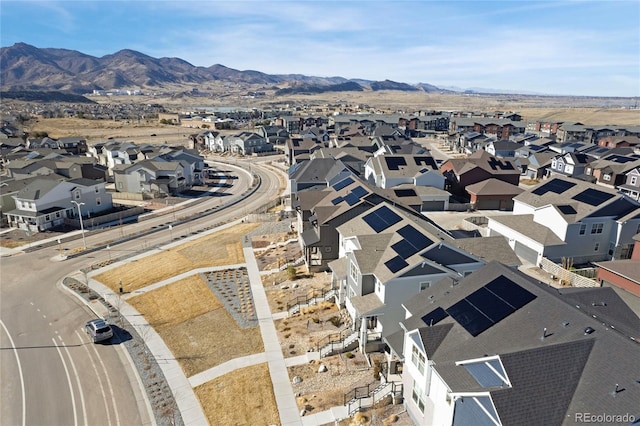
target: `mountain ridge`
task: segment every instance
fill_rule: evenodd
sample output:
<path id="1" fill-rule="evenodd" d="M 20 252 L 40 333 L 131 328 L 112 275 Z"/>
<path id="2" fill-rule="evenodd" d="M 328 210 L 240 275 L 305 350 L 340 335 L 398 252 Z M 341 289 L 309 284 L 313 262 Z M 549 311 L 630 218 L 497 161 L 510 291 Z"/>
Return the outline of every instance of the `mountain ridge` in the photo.
<path id="1" fill-rule="evenodd" d="M 0 71 L 1 90 L 5 92 L 12 91 L 57 91 L 78 94 L 90 93 L 94 90 L 108 90 L 128 88 L 157 89 L 167 85 L 183 84 L 198 85 L 213 81 L 220 81 L 250 85 L 286 86 L 277 88 L 288 93 L 299 93 L 353 90 L 382 90 L 423 91 L 429 93 L 455 93 L 424 82 L 414 85 L 389 80 L 375 81 L 356 78 L 350 79 L 338 76 L 329 77 L 309 76 L 301 74 L 268 74 L 255 70 L 237 70 L 217 63 L 208 67 L 196 66 L 181 58 L 169 57 L 156 58 L 131 49 L 122 49 L 114 53 L 96 57 L 75 50 L 60 48 L 40 48 L 24 43 L 16 43 L 12 46 L 0 48 L 0 61 L 3 65 Z"/>

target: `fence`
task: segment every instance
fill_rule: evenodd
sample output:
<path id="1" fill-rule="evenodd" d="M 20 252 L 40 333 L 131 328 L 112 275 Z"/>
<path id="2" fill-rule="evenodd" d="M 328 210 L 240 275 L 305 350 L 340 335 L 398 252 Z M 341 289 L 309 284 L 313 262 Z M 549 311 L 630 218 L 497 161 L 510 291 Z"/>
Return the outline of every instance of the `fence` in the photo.
<path id="1" fill-rule="evenodd" d="M 138 216 L 145 212 L 144 207 L 134 207 L 125 210 L 95 217 L 83 219 L 83 226 L 86 228 L 90 228 L 111 222 L 116 222 L 134 216 Z M 76 228 L 80 228 L 80 220 L 78 219 L 65 218 L 64 224 Z"/>
<path id="2" fill-rule="evenodd" d="M 559 265 L 546 258 L 542 258 L 540 266 L 545 271 L 558 278 L 562 284 L 566 284 L 575 287 L 601 287 L 596 281 L 563 268 Z"/>
<path id="3" fill-rule="evenodd" d="M 464 212 L 473 210 L 473 205 L 470 203 L 451 203 L 451 201 L 448 205 L 447 211 L 449 211 Z"/>
<path id="4" fill-rule="evenodd" d="M 373 383 L 355 388 L 344 395 L 344 404 L 347 408 L 349 416 L 364 408 L 371 407 L 385 399 L 386 397 L 391 396 L 392 402 L 401 401 L 403 386 L 401 382 L 387 382 L 378 384 Z"/>
<path id="5" fill-rule="evenodd" d="M 300 310 L 304 306 L 316 305 L 320 301 L 324 301 L 336 296 L 335 295 L 335 289 L 313 289 L 305 295 L 296 297 L 287 302 L 287 310 L 291 314 L 296 312 Z"/>

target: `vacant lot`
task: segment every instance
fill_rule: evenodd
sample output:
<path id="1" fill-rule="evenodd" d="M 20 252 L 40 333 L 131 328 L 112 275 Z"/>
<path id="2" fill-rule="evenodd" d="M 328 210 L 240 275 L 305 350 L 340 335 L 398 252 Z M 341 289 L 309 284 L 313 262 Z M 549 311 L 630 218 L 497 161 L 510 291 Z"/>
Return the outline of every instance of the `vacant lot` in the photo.
<path id="1" fill-rule="evenodd" d="M 95 276 L 94 279 L 101 282 L 114 291 L 118 291 L 119 283 L 122 282 L 124 291 L 131 292 L 199 267 L 216 266 L 244 263 L 244 256 L 242 251 L 241 238 L 260 224 L 241 224 L 165 251 L 133 261 Z"/>
<path id="2" fill-rule="evenodd" d="M 210 425 L 251 425 L 262 426 L 279 424 L 279 417 L 267 364 L 260 364 L 238 370 L 220 377 L 195 388 L 195 392 L 201 403 Z"/>
<path id="3" fill-rule="evenodd" d="M 264 350 L 259 328 L 255 327 L 242 329 L 213 294 L 198 274 L 185 279 L 129 299 L 129 303 L 144 316 L 147 321 L 160 335 L 180 364 L 187 377 L 201 372 L 237 357 L 263 352 Z"/>

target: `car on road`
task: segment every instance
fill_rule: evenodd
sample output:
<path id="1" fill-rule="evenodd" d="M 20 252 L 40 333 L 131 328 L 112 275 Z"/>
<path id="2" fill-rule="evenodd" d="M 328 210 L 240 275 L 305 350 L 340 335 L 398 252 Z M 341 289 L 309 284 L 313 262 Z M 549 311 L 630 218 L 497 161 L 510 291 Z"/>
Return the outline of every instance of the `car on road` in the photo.
<path id="1" fill-rule="evenodd" d="M 85 329 L 88 335 L 90 336 L 94 343 L 108 340 L 113 337 L 113 330 L 109 324 L 105 320 L 101 319 L 96 319 L 86 322 Z"/>

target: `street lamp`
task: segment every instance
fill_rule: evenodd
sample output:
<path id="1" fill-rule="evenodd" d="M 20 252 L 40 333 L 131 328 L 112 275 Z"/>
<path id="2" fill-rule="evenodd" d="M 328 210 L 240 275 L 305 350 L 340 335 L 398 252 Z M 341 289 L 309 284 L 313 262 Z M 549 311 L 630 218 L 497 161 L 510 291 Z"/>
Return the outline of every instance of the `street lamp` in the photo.
<path id="1" fill-rule="evenodd" d="M 86 243 L 84 231 L 83 222 L 81 211 L 81 207 L 79 206 L 85 205 L 84 201 L 79 203 L 74 200 L 71 200 L 71 203 L 75 204 L 77 206 L 79 217 L 82 235 L 84 249 L 86 250 Z"/>

